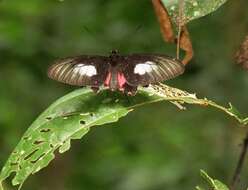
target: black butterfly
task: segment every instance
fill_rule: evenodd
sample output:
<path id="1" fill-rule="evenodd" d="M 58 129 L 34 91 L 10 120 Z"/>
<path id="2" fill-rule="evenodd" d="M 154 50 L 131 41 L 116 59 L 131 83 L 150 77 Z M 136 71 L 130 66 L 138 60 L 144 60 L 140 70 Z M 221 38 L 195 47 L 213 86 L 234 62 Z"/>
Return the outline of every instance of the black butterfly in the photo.
<path id="1" fill-rule="evenodd" d="M 90 86 L 94 91 L 98 91 L 100 86 L 104 85 L 113 91 L 118 90 L 123 91 L 130 95 L 135 95 L 138 86 L 146 86 L 173 78 L 183 73 L 184 71 L 184 65 L 178 60 L 165 55 L 149 54 L 134 54 L 126 56 L 119 55 L 116 51 L 112 51 L 111 55 L 107 57 L 105 56 L 89 56 L 85 55 L 58 60 L 55 64 L 50 67 L 48 71 L 48 76 L 53 79 L 68 84 L 78 86 Z"/>

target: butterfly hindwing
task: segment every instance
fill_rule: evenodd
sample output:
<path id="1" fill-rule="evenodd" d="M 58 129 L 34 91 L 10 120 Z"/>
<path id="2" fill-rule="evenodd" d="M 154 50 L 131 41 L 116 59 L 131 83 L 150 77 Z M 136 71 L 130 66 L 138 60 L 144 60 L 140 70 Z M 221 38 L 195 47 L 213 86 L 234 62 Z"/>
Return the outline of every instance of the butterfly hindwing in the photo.
<path id="1" fill-rule="evenodd" d="M 104 81 L 107 76 L 109 68 L 110 67 L 108 57 L 100 56 L 79 56 L 77 57 L 67 58 L 56 61 L 54 65 L 51 66 L 48 70 L 48 76 L 53 79 L 67 84 L 78 86 L 88 86 L 97 87 L 103 84 Z"/>
<path id="2" fill-rule="evenodd" d="M 130 55 L 125 57 L 126 62 L 123 66 L 122 71 L 126 79 L 128 84 L 134 86 L 142 85 L 143 86 L 160 82 L 171 79 L 183 73 L 184 71 L 184 65 L 178 60 L 169 57 L 164 55 L 144 54 L 133 54 L 135 55 Z"/>

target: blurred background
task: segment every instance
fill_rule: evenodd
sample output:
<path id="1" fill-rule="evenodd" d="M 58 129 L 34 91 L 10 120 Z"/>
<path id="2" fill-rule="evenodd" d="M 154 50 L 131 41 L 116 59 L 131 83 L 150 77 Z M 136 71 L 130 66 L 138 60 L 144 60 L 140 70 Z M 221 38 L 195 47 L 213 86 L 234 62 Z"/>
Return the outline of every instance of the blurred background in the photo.
<path id="1" fill-rule="evenodd" d="M 171 104 L 161 102 L 139 108 L 118 122 L 102 127 L 95 128 L 80 141 L 74 141 L 69 152 L 59 156 L 49 166 L 27 180 L 22 189 L 29 190 L 138 190 L 193 189 L 198 184 L 202 184 L 199 174 L 199 169 L 204 169 L 211 175 L 228 184 L 231 180 L 241 149 L 241 144 L 246 132 L 231 118 L 220 112 L 213 109 L 193 106 L 188 106 L 188 111 L 180 111 Z M 123 1 L 103 0 L 70 0 L 61 1 L 55 0 L 12 0 L 0 2 L 0 167 L 3 165 L 27 128 L 42 111 L 58 98 L 73 90 L 74 88 L 49 80 L 46 75 L 46 70 L 54 59 L 81 54 L 100 54 L 107 55 L 113 49 L 117 49 L 123 54 L 143 52 L 163 53 L 175 56 L 175 46 L 164 43 L 161 37 L 158 24 L 152 8 L 151 2 L 147 0 L 139 1 L 127 0 Z M 248 21 L 247 0 L 228 1 L 228 2 L 215 13 L 194 21 L 188 25 L 195 51 L 195 57 L 187 67 L 186 74 L 166 83 L 188 91 L 197 93 L 199 97 L 207 97 L 225 105 L 230 101 L 243 113 L 248 114 L 248 73 L 233 64 L 235 52 L 248 32 Z M 248 169 L 248 159 L 246 160 L 239 189 L 247 189 Z"/>

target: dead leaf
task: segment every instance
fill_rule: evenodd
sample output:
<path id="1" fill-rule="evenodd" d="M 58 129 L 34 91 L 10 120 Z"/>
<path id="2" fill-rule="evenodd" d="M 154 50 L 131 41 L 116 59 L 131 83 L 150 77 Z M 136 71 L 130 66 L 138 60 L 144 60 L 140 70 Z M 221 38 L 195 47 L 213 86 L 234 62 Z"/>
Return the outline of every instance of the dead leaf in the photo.
<path id="1" fill-rule="evenodd" d="M 157 18 L 160 25 L 160 27 L 163 38 L 166 42 L 175 43 L 175 39 L 173 30 L 172 25 L 169 14 L 168 13 L 166 9 L 163 5 L 161 1 L 159 0 L 152 0 L 152 1 Z"/>
<path id="2" fill-rule="evenodd" d="M 186 26 L 184 25 L 182 28 L 182 30 L 180 40 L 180 48 L 184 50 L 185 51 L 185 55 L 183 60 L 182 61 L 183 64 L 185 65 L 190 62 L 190 61 L 193 57 L 194 54 L 192 45 L 189 33 Z"/>
<path id="3" fill-rule="evenodd" d="M 152 0 L 152 1 L 157 18 L 160 25 L 160 29 L 164 40 L 166 42 L 177 44 L 177 39 L 174 34 L 173 26 L 171 20 L 171 19 L 166 8 L 161 1 L 162 0 Z M 182 61 L 183 64 L 185 65 L 189 63 L 189 62 L 193 57 L 193 49 L 189 33 L 185 24 L 184 26 L 183 24 L 180 37 L 180 48 L 185 51 L 185 55 Z"/>
<path id="4" fill-rule="evenodd" d="M 237 53 L 236 54 L 236 60 L 237 64 L 241 65 L 244 69 L 248 70 L 248 35 L 247 35 L 244 41 L 241 45 Z"/>

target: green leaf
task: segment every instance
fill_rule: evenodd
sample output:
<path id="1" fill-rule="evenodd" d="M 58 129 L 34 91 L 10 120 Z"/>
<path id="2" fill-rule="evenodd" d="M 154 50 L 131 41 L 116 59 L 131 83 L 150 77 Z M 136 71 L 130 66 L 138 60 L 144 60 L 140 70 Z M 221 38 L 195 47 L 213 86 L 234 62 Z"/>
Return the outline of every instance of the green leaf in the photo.
<path id="1" fill-rule="evenodd" d="M 124 116 L 131 111 L 133 106 L 145 103 L 150 103 L 156 101 L 163 100 L 157 96 L 148 96 L 148 93 L 141 92 L 136 96 L 131 98 L 119 93 L 114 93 L 107 91 L 103 91 L 97 95 L 88 89 L 79 89 L 63 97 L 58 100 L 36 119 L 26 132 L 17 146 L 10 156 L 7 162 L 3 168 L 0 177 L 1 181 L 9 177 L 12 172 L 16 173 L 12 181 L 12 185 L 22 185 L 28 176 L 37 172 L 48 165 L 50 161 L 54 159 L 56 150 L 59 150 L 59 153 L 63 153 L 70 149 L 70 141 L 73 139 L 80 139 L 89 131 L 92 126 L 102 125 L 107 123 L 116 122 L 119 118 Z"/>
<path id="2" fill-rule="evenodd" d="M 211 189 L 216 190 L 229 190 L 229 188 L 224 184 L 218 180 L 214 179 L 213 179 L 210 177 L 208 175 L 205 171 L 201 170 L 201 175 L 209 185 L 211 188 Z"/>
<path id="3" fill-rule="evenodd" d="M 204 189 L 198 186 L 197 185 L 196 190 L 204 190 Z"/>
<path id="4" fill-rule="evenodd" d="M 185 22 L 188 22 L 195 19 L 202 17 L 215 11 L 227 1 L 228 0 L 184 0 L 185 4 L 184 11 L 183 9 L 183 14 L 185 18 Z M 163 3 L 167 9 L 174 22 L 176 22 L 178 16 L 179 8 L 178 4 L 179 0 L 162 0 Z"/>
<path id="5" fill-rule="evenodd" d="M 63 153 L 70 149 L 71 140 L 76 139 L 80 139 L 90 131 L 91 127 L 101 125 L 118 121 L 118 119 L 125 116 L 136 107 L 139 106 L 150 103 L 166 100 L 173 103 L 181 109 L 184 109 L 183 105 L 184 103 L 193 104 L 204 106 L 211 106 L 217 108 L 236 119 L 239 123 L 246 124 L 248 119 L 243 119 L 237 114 L 237 111 L 231 108 L 226 108 L 206 99 L 198 99 L 195 94 L 191 94 L 181 90 L 160 84 L 161 85 L 154 85 L 147 88 L 140 88 L 136 96 L 132 97 L 128 97 L 121 93 L 104 90 L 98 94 L 94 94 L 91 90 L 85 88 L 76 90 L 61 98 L 54 103 L 36 119 L 32 125 L 27 130 L 2 169 L 0 176 L 0 190 L 1 190 L 1 182 L 7 178 L 13 173 L 15 174 L 11 184 L 23 186 L 22 185 L 28 176 L 37 172 L 48 165 L 55 157 L 55 151 Z"/>

